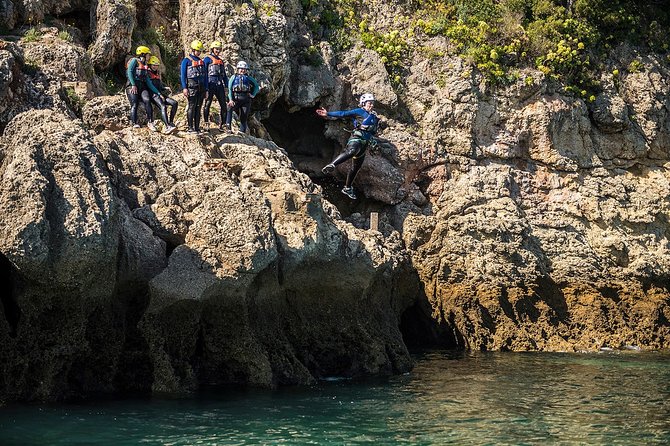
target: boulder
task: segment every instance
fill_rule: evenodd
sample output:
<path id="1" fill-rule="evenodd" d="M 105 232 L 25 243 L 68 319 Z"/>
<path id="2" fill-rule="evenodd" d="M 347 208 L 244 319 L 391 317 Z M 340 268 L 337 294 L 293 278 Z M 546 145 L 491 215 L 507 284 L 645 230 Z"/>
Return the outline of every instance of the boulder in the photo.
<path id="1" fill-rule="evenodd" d="M 91 27 L 94 41 L 89 48 L 90 57 L 95 69 L 100 71 L 108 69 L 112 66 L 124 60 L 124 56 L 131 50 L 133 29 L 135 28 L 136 7 L 134 1 L 118 0 L 94 1 L 95 13 L 91 15 L 92 20 Z"/>

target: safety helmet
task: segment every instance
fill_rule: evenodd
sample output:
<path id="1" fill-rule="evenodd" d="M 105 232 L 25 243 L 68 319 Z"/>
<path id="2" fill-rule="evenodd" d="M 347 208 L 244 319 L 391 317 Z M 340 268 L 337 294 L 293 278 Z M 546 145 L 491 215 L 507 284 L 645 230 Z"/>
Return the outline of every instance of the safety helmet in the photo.
<path id="1" fill-rule="evenodd" d="M 136 55 L 139 56 L 140 56 L 152 53 L 151 52 L 150 48 L 149 48 L 146 46 L 138 46 L 136 50 Z"/>
<path id="2" fill-rule="evenodd" d="M 249 67 L 247 63 L 248 62 L 243 61 L 239 61 L 236 66 L 237 69 L 248 69 Z"/>
<path id="3" fill-rule="evenodd" d="M 151 56 L 148 62 L 149 65 L 160 65 L 160 61 L 158 57 L 156 56 Z"/>
<path id="4" fill-rule="evenodd" d="M 203 51 L 204 49 L 204 45 L 201 41 L 197 40 L 193 40 L 190 46 L 192 50 Z"/>
<path id="5" fill-rule="evenodd" d="M 221 49 L 222 47 L 222 43 L 219 41 L 213 41 L 210 45 L 210 49 L 218 48 Z"/>
<path id="6" fill-rule="evenodd" d="M 369 93 L 365 93 L 360 96 L 359 105 L 362 106 L 367 102 L 370 101 L 375 101 L 373 94 Z"/>

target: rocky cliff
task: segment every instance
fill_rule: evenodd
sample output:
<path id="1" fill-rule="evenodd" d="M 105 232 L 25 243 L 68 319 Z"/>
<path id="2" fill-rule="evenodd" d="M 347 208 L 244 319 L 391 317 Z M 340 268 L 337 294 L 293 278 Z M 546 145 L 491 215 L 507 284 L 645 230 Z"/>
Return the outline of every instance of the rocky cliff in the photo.
<path id="1" fill-rule="evenodd" d="M 402 89 L 395 88 L 378 53 L 358 44 L 341 53 L 316 37 L 300 2 L 235 3 L 185 0 L 176 9 L 166 2 L 0 3 L 6 26 L 53 17 L 50 24 L 38 24 L 29 40 L 10 33 L 0 42 L 0 219 L 0 297 L 0 400 L 55 399 L 97 394 L 183 392 L 204 386 L 238 383 L 266 386 L 309 383 L 324 377 L 398 373 L 412 368 L 407 346 L 437 345 L 449 348 L 568 351 L 607 348 L 666 348 L 670 346 L 669 235 L 670 67 L 654 53 L 640 57 L 632 47 L 621 46 L 602 71 L 601 90 L 593 101 L 567 95 L 539 71 L 530 71 L 509 85 L 492 87 L 461 58 L 413 53 Z M 121 67 L 133 44 L 133 32 L 160 26 L 182 41 L 223 39 L 226 60 L 248 59 L 264 90 L 256 102 L 251 136 L 212 133 L 195 139 L 128 129 L 126 97 L 105 95 L 102 77 Z M 314 107 L 350 108 L 358 94 L 373 91 L 384 126 L 379 145 L 370 151 L 355 185 L 362 199 L 352 203 L 338 193 L 347 165 L 330 178 L 319 170 L 346 143 L 346 123 L 320 120 Z M 610 68 L 627 64 L 633 56 L 642 61 L 639 70 L 615 76 Z M 373 25 L 389 28 L 393 5 L 384 8 Z M 424 43 L 436 52 L 451 45 L 447 39 L 435 36 Z M 369 230 L 369 212 L 381 213 L 380 231 Z"/>

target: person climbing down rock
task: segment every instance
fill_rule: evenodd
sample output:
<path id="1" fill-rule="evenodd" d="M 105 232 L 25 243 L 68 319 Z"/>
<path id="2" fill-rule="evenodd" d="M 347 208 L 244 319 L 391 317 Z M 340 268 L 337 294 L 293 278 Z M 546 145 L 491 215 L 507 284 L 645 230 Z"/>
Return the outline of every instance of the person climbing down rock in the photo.
<path id="1" fill-rule="evenodd" d="M 136 56 L 128 61 L 126 69 L 127 80 L 126 87 L 126 92 L 130 105 L 130 119 L 134 128 L 139 128 L 137 116 L 137 105 L 141 99 L 146 111 L 148 122 L 147 127 L 153 131 L 157 131 L 153 121 L 153 110 L 151 104 L 151 94 L 160 94 L 149 77 L 147 60 L 151 53 L 149 48 L 145 46 L 139 46 L 136 50 Z"/>
<path id="2" fill-rule="evenodd" d="M 207 94 L 205 86 L 207 81 L 207 73 L 204 66 L 204 61 L 199 57 L 204 48 L 203 42 L 197 40 L 191 41 L 191 53 L 185 57 L 182 61 L 180 70 L 182 91 L 188 102 L 187 109 L 187 117 L 188 127 L 187 134 L 196 135 L 200 133 L 201 108 L 203 101 Z"/>
<path id="3" fill-rule="evenodd" d="M 149 60 L 149 77 L 156 88 L 161 93 L 152 95 L 152 100 L 159 108 L 164 125 L 164 134 L 170 134 L 176 130 L 176 126 L 174 124 L 174 120 L 177 110 L 178 102 L 169 97 L 170 89 L 163 84 L 159 70 L 160 60 L 155 56 L 151 56 Z M 167 108 L 168 105 L 172 108 L 168 119 Z"/>
<path id="4" fill-rule="evenodd" d="M 226 131 L 231 132 L 232 115 L 234 111 L 238 114 L 240 122 L 240 133 L 247 133 L 247 125 L 251 104 L 251 100 L 255 97 L 259 90 L 258 82 L 252 77 L 247 75 L 248 65 L 245 61 L 239 61 L 236 66 L 237 72 L 230 79 L 228 85 L 228 95 L 229 99 L 226 120 Z"/>
<path id="5" fill-rule="evenodd" d="M 379 119 L 375 112 L 372 111 L 375 99 L 372 93 L 366 93 L 360 96 L 359 104 L 359 108 L 346 111 L 337 111 L 329 112 L 323 107 L 316 110 L 317 114 L 324 118 L 332 117 L 339 118 L 353 117 L 353 123 L 354 129 L 343 152 L 330 163 L 323 167 L 322 171 L 325 175 L 332 173 L 338 165 L 343 163 L 349 159 L 352 159 L 353 163 L 352 169 L 348 172 L 345 185 L 341 192 L 352 199 L 356 199 L 356 195 L 352 184 L 362 165 L 369 145 L 374 142 L 374 135 L 377 133 L 379 125 Z"/>
<path id="6" fill-rule="evenodd" d="M 224 126 L 225 118 L 227 111 L 226 90 L 229 80 L 225 71 L 225 65 L 223 60 L 219 57 L 222 47 L 221 41 L 213 41 L 210 46 L 210 54 L 204 58 L 204 64 L 207 75 L 207 90 L 208 94 L 204 104 L 204 119 L 207 129 L 209 126 L 210 108 L 215 96 L 220 106 L 220 123 L 219 130 L 224 131 Z"/>

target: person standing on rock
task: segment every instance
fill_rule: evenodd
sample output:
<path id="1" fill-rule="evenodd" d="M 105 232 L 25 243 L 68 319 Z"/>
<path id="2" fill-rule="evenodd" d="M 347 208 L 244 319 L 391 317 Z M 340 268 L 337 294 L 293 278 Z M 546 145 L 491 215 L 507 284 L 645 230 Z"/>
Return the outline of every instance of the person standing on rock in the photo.
<path id="1" fill-rule="evenodd" d="M 207 81 L 207 73 L 204 66 L 204 61 L 199 57 L 204 48 L 203 42 L 197 40 L 191 41 L 191 53 L 182 60 L 180 72 L 182 91 L 188 102 L 187 109 L 188 134 L 199 134 L 200 130 L 201 108 L 203 101 L 207 94 L 205 86 Z"/>
<path id="2" fill-rule="evenodd" d="M 229 80 L 225 71 L 225 65 L 223 60 L 219 57 L 222 47 L 221 41 L 214 41 L 210 46 L 210 54 L 204 58 L 205 69 L 207 72 L 207 90 L 208 94 L 204 104 L 204 115 L 205 125 L 209 128 L 210 107 L 215 96 L 220 106 L 220 123 L 219 130 L 224 131 L 224 113 L 227 111 L 226 90 Z"/>
<path id="3" fill-rule="evenodd" d="M 230 77 L 228 85 L 228 97 L 229 99 L 226 120 L 226 132 L 231 132 L 232 115 L 234 111 L 238 114 L 240 125 L 239 129 L 241 133 L 247 133 L 248 121 L 251 105 L 251 100 L 255 97 L 259 90 L 258 82 L 252 77 L 246 74 L 249 68 L 247 62 L 243 61 L 239 61 L 236 67 L 237 73 Z"/>
<path id="4" fill-rule="evenodd" d="M 161 113 L 162 119 L 165 125 L 164 130 L 164 134 L 170 134 L 177 129 L 173 121 L 177 111 L 178 102 L 169 97 L 170 89 L 163 84 L 159 70 L 160 60 L 155 56 L 151 56 L 149 60 L 149 78 L 156 88 L 161 93 L 152 95 L 152 101 L 157 104 Z M 167 108 L 168 104 L 171 108 L 169 119 L 168 117 Z"/>
<path id="5" fill-rule="evenodd" d="M 153 121 L 153 110 L 151 104 L 151 94 L 160 94 L 149 78 L 147 60 L 151 53 L 149 48 L 145 46 L 139 46 L 136 50 L 136 57 L 129 60 L 126 71 L 127 79 L 126 88 L 126 92 L 130 105 L 130 119 L 134 128 L 139 128 L 137 113 L 137 107 L 140 100 L 142 100 L 146 111 L 148 122 L 147 127 L 153 131 L 157 131 Z"/>
<path id="6" fill-rule="evenodd" d="M 330 163 L 325 166 L 321 171 L 325 174 L 333 173 L 337 165 L 341 164 L 348 160 L 353 158 L 353 165 L 347 176 L 345 185 L 341 192 L 352 199 L 357 199 L 352 184 L 362 165 L 369 145 L 374 142 L 374 136 L 377 132 L 379 127 L 379 119 L 375 112 L 372 111 L 375 99 L 372 93 L 366 93 L 360 96 L 359 104 L 359 108 L 346 111 L 337 111 L 329 112 L 323 107 L 316 110 L 317 114 L 324 118 L 332 117 L 337 118 L 353 117 L 353 124 L 354 128 L 344 151 Z"/>

